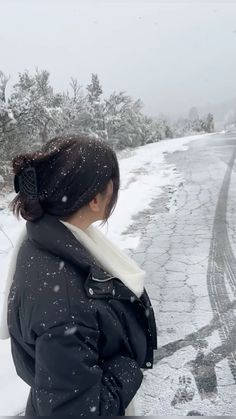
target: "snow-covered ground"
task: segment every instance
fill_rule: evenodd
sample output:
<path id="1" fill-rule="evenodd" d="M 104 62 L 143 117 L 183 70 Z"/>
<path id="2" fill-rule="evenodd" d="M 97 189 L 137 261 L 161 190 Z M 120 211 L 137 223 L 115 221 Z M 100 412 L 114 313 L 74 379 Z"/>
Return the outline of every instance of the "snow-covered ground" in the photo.
<path id="1" fill-rule="evenodd" d="M 121 153 L 119 160 L 121 176 L 121 186 L 118 203 L 114 212 L 109 220 L 108 226 L 103 226 L 102 230 L 109 238 L 113 240 L 123 249 L 135 249 L 138 245 L 140 238 L 140 233 L 137 229 L 136 235 L 132 231 L 132 236 L 127 234 L 122 234 L 132 222 L 132 217 L 142 210 L 147 209 L 152 200 L 158 197 L 162 192 L 164 186 L 171 185 L 175 188 L 182 181 L 177 173 L 174 166 L 165 164 L 165 152 L 170 153 L 179 150 L 184 150 L 188 148 L 188 144 L 192 141 L 198 140 L 200 136 L 191 136 L 182 138 L 162 141 L 158 143 L 151 144 L 131 150 L 126 153 Z M 0 341 L 0 391 L 1 396 L 0 411 L 0 415 L 15 415 L 24 409 L 29 390 L 28 386 L 17 377 L 11 357 L 10 346 L 9 340 L 5 341 Z M 16 239 L 20 231 L 24 225 L 24 221 L 17 221 L 7 209 L 7 202 L 11 200 L 14 194 L 10 194 L 2 204 L 0 201 L 0 207 L 5 207 L 0 213 L 0 262 L 1 270 L 0 293 L 0 311 L 3 303 L 5 280 L 11 257 L 11 253 Z M 205 134 L 202 138 L 211 134 Z"/>

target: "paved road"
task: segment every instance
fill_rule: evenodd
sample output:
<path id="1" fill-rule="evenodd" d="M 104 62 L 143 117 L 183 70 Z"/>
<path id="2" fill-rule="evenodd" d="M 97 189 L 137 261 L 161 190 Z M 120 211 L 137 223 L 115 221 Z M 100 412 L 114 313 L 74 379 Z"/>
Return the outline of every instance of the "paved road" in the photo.
<path id="1" fill-rule="evenodd" d="M 157 319 L 159 348 L 155 355 L 155 365 L 153 370 L 145 371 L 143 384 L 138 393 L 139 415 L 191 415 L 197 412 L 204 415 L 234 415 L 236 410 L 236 299 L 236 212 L 236 133 L 231 132 L 191 142 L 187 151 L 180 151 L 166 154 L 166 163 L 176 166 L 176 172 L 183 178 L 176 191 L 171 185 L 164 190 L 162 197 L 154 198 L 149 210 L 138 214 L 127 232 L 131 234 L 139 229 L 142 233 L 141 245 L 135 250 L 134 257 L 147 273 L 146 287 L 150 295 Z"/>

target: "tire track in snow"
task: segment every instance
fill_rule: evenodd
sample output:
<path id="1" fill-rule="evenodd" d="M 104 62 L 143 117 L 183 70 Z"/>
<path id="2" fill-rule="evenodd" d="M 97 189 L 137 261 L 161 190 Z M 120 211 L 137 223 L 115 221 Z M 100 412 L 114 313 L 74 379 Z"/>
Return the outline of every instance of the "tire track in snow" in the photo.
<path id="1" fill-rule="evenodd" d="M 207 283 L 209 296 L 212 309 L 214 314 L 218 314 L 221 321 L 222 325 L 219 329 L 219 335 L 223 344 L 230 339 L 231 334 L 234 330 L 236 319 L 233 308 L 231 310 L 227 310 L 227 308 L 230 304 L 231 300 L 226 287 L 226 279 L 235 296 L 236 294 L 236 262 L 230 243 L 228 236 L 226 216 L 227 212 L 227 208 L 228 194 L 231 176 L 236 155 L 236 149 L 232 155 L 227 168 L 222 184 L 216 208 L 214 220 L 212 237 L 210 247 L 207 277 Z M 227 357 L 230 369 L 236 383 L 236 347 L 235 350 L 228 354 Z"/>

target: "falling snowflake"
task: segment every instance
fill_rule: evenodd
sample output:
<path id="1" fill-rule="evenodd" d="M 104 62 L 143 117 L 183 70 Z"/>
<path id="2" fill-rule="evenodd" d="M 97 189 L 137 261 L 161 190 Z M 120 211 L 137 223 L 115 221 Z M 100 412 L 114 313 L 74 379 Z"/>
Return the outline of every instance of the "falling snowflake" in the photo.
<path id="1" fill-rule="evenodd" d="M 148 318 L 150 314 L 150 310 L 148 307 L 145 311 L 146 318 L 147 316 Z"/>
<path id="2" fill-rule="evenodd" d="M 91 413 L 92 412 L 95 412 L 96 411 L 96 407 L 94 406 L 90 408 Z"/>
<path id="3" fill-rule="evenodd" d="M 76 326 L 72 326 L 74 327 L 67 328 L 64 333 L 66 335 L 71 335 L 75 333 L 77 329 L 77 327 Z"/>
<path id="4" fill-rule="evenodd" d="M 65 265 L 64 261 L 60 261 L 59 266 L 59 270 L 62 270 L 63 269 Z"/>

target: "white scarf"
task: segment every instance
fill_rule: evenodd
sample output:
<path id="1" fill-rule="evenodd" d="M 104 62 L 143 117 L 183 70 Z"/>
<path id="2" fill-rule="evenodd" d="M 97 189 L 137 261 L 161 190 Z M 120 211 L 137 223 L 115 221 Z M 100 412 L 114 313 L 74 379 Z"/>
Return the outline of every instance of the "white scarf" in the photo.
<path id="1" fill-rule="evenodd" d="M 131 291 L 135 293 L 137 297 L 140 297 L 144 289 L 144 283 L 145 271 L 141 270 L 137 264 L 114 243 L 109 239 L 95 226 L 91 225 L 85 230 L 83 230 L 69 223 L 60 220 L 73 234 L 79 242 L 81 242 L 94 257 L 103 268 L 113 276 L 119 278 Z M 17 255 L 23 241 L 27 235 L 25 226 L 18 238 L 10 261 L 8 274 L 6 282 L 3 310 L 0 326 L 0 339 L 5 339 L 9 338 L 9 333 L 7 325 L 7 318 L 8 296 L 15 272 L 16 266 Z"/>
<path id="2" fill-rule="evenodd" d="M 141 270 L 135 261 L 134 261 L 122 250 L 96 227 L 91 224 L 85 231 L 69 223 L 60 220 L 73 234 L 79 242 L 81 242 L 103 268 L 112 275 L 119 278 L 131 291 L 135 293 L 138 298 L 140 297 L 144 289 L 144 283 L 145 271 Z"/>

